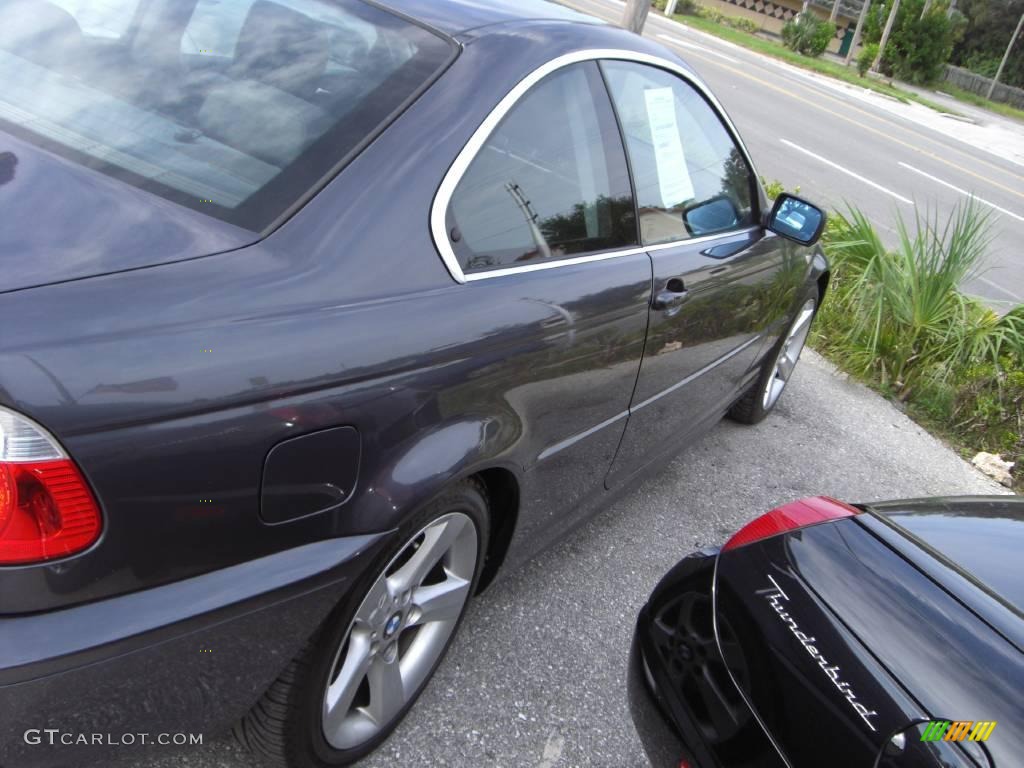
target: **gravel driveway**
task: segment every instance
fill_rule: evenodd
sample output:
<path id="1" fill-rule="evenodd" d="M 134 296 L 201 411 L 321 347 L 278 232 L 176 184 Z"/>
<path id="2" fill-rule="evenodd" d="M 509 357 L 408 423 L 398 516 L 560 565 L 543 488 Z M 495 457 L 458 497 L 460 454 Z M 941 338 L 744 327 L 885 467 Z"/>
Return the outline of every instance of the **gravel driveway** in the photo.
<path id="1" fill-rule="evenodd" d="M 687 552 L 705 544 L 718 543 L 749 519 L 781 503 L 804 495 L 827 494 L 855 502 L 928 495 L 1004 492 L 877 395 L 837 374 L 822 358 L 808 351 L 772 417 L 753 429 L 725 422 L 567 539 L 493 587 L 471 607 L 459 637 L 412 713 L 382 749 L 360 765 L 372 768 L 403 766 L 497 766 L 630 768 L 647 764 L 630 720 L 625 697 L 625 661 L 634 615 L 660 576 Z M 208 738 L 204 748 L 118 761 L 117 768 L 248 768 L 252 763 L 226 736 Z"/>

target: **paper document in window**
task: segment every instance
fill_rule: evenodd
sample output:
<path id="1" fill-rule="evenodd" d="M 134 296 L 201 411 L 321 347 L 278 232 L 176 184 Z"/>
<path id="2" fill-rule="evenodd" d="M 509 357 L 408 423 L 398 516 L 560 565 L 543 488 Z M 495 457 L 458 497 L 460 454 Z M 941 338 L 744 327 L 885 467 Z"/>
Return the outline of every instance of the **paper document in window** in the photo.
<path id="1" fill-rule="evenodd" d="M 663 208 L 671 208 L 694 197 L 694 188 L 689 174 L 677 124 L 673 91 L 671 87 L 648 89 L 644 91 L 648 121 L 650 127 L 660 192 Z"/>

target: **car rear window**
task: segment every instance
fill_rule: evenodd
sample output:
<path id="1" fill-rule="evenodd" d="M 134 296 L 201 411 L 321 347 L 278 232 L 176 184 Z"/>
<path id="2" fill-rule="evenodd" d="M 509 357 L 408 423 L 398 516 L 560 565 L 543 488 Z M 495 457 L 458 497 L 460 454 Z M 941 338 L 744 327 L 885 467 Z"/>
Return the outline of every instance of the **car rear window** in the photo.
<path id="1" fill-rule="evenodd" d="M 889 513 L 889 519 L 915 536 L 959 566 L 1020 610 L 1024 610 L 1024 579 L 1019 568 L 1009 568 L 1006 564 L 1017 562 L 1021 545 L 1024 540 L 1024 520 L 995 514 L 986 516 L 975 510 L 969 516 L 968 520 L 952 511 L 945 514 L 923 514 Z"/>
<path id="2" fill-rule="evenodd" d="M 15 0 L 0 7 L 0 128 L 67 158 L 179 203 L 252 230 L 262 231 L 319 184 L 321 179 L 372 136 L 392 114 L 431 81 L 455 53 L 451 42 L 407 20 L 358 0 L 199 0 L 195 2 L 116 0 Z"/>

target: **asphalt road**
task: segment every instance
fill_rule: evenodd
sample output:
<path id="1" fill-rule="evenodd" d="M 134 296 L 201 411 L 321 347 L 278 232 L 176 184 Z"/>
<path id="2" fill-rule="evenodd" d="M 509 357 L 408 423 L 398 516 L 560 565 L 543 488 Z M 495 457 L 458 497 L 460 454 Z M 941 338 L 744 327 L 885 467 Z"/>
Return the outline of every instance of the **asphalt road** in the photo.
<path id="1" fill-rule="evenodd" d="M 843 209 L 848 202 L 864 210 L 890 243 L 895 241 L 897 211 L 912 225 L 916 209 L 924 216 L 936 213 L 943 226 L 952 207 L 970 192 L 989 203 L 981 205 L 994 215 L 994 237 L 984 272 L 964 286 L 970 292 L 994 302 L 1024 303 L 1024 167 L 890 111 L 895 107 L 880 96 L 865 95 L 858 89 L 841 86 L 698 32 L 651 13 L 643 34 L 674 50 L 698 72 L 725 107 L 743 137 L 761 176 L 782 181 L 790 190 L 799 185 L 802 194 L 829 207 Z M 622 0 L 562 0 L 564 4 L 617 24 L 622 19 Z M 970 130 L 948 118 L 938 118 L 959 131 Z M 926 109 L 915 105 L 903 112 Z"/>
<path id="2" fill-rule="evenodd" d="M 662 574 L 689 551 L 708 544 L 718 544 L 749 519 L 783 502 L 808 495 L 827 494 L 855 502 L 938 494 L 994 493 L 1002 491 L 879 396 L 837 374 L 820 357 L 807 352 L 773 415 L 756 428 L 724 422 L 571 536 L 493 586 L 472 604 L 459 636 L 419 702 L 389 741 L 360 766 L 371 768 L 410 766 L 565 768 L 575 767 L 628 768 L 647 765 L 628 713 L 624 677 L 634 615 Z M 126 755 L 111 768 L 249 768 L 253 762 L 225 735 L 208 735 L 204 747 L 183 751 L 168 750 L 140 759 Z"/>

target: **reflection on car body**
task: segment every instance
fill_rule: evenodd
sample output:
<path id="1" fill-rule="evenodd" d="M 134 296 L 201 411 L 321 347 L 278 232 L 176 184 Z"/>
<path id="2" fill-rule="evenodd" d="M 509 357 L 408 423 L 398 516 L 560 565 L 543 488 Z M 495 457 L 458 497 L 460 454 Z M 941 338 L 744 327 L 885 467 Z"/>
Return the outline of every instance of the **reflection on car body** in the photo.
<path id="1" fill-rule="evenodd" d="M 793 502 L 756 518 L 719 548 L 707 548 L 684 559 L 663 578 L 640 613 L 630 658 L 629 693 L 634 721 L 655 768 L 751 766 L 834 766 L 838 768 L 989 768 L 1015 765 L 1022 748 L 1019 690 L 1024 681 L 1024 594 L 1013 565 L 1024 534 L 1024 505 L 1019 498 L 998 496 L 894 501 L 852 506 L 822 497 Z"/>

